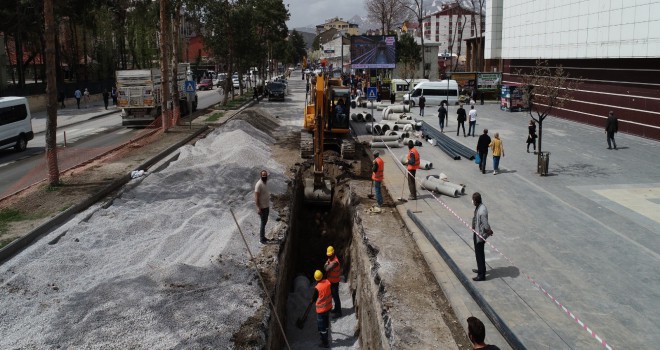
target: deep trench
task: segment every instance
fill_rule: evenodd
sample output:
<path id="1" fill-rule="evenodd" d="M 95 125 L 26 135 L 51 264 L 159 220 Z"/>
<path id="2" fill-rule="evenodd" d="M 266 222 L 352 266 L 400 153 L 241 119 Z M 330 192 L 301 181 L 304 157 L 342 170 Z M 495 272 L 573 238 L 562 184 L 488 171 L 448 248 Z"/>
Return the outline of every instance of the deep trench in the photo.
<path id="1" fill-rule="evenodd" d="M 326 169 L 333 181 L 334 193 L 331 207 L 312 205 L 304 201 L 303 177 L 310 174 L 310 164 L 304 164 L 299 170 L 294 182 L 290 205 L 289 228 L 286 241 L 280 251 L 275 301 L 277 313 L 285 325 L 288 318 L 296 318 L 301 315 L 287 315 L 287 298 L 294 289 L 294 279 L 301 274 L 311 280 L 315 270 L 322 270 L 326 259 L 326 249 L 329 245 L 333 246 L 342 266 L 342 283 L 348 283 L 352 301 L 363 297 L 355 295 L 365 288 L 356 288 L 355 284 L 361 279 L 356 276 L 369 275 L 370 264 L 358 264 L 364 271 L 353 271 L 352 254 L 358 251 L 364 252 L 366 247 L 353 247 L 354 241 L 362 243 L 360 239 L 354 240 L 355 230 L 355 199 L 350 188 L 351 178 L 362 178 L 359 161 L 348 167 L 344 162 L 326 164 Z M 267 349 L 286 349 L 286 344 L 278 326 L 271 317 L 268 334 Z M 364 326 L 360 317 L 364 310 L 358 310 L 357 305 L 354 310 L 357 323 L 355 334 L 358 344 L 368 344 L 381 343 L 381 339 L 363 339 L 361 332 Z M 376 320 L 376 324 L 367 325 L 367 329 L 377 328 L 382 323 Z M 315 322 L 314 312 L 310 312 L 308 322 Z M 370 316 L 378 315 L 377 310 L 369 311 Z M 368 305 L 378 305 L 377 300 L 371 300 Z M 363 293 L 370 296 L 377 294 Z M 369 324 L 375 320 L 367 320 Z M 382 334 L 377 330 L 374 334 Z"/>

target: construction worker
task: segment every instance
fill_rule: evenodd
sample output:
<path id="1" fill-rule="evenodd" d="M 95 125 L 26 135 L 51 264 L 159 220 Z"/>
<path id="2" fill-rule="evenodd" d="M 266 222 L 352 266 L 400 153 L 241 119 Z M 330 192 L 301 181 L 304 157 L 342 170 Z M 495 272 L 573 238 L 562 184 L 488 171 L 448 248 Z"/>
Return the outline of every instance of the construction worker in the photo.
<path id="1" fill-rule="evenodd" d="M 342 316 L 341 302 L 339 296 L 339 284 L 340 280 L 341 268 L 339 261 L 332 246 L 328 246 L 326 253 L 327 257 L 327 262 L 323 265 L 326 272 L 327 279 L 331 284 L 331 292 L 334 303 L 334 308 L 332 313 L 335 318 Z"/>
<path id="2" fill-rule="evenodd" d="M 316 302 L 317 324 L 321 339 L 320 347 L 327 348 L 329 347 L 329 313 L 332 308 L 332 299 L 331 284 L 327 279 L 323 279 L 323 273 L 319 270 L 315 270 L 314 277 L 317 282 L 312 300 L 312 302 Z"/>
<path id="3" fill-rule="evenodd" d="M 414 146 L 414 142 L 411 140 L 409 140 L 408 145 L 409 151 L 407 159 L 408 180 L 408 184 L 410 193 L 409 200 L 417 200 L 416 190 L 416 186 L 415 177 L 416 171 L 420 166 L 421 159 L 418 152 Z"/>
<path id="4" fill-rule="evenodd" d="M 383 201 L 381 190 L 382 181 L 384 180 L 384 161 L 379 156 L 379 151 L 377 150 L 373 152 L 374 157 L 372 173 L 372 179 L 374 183 L 374 186 L 377 204 L 377 208 L 379 209 L 382 207 Z"/>

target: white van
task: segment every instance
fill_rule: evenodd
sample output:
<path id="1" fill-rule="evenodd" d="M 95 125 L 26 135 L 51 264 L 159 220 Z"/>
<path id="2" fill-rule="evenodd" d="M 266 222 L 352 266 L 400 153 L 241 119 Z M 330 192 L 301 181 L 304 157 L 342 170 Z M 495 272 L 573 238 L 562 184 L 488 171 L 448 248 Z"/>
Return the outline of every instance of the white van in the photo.
<path id="1" fill-rule="evenodd" d="M 395 93 L 398 100 L 404 95 L 410 91 L 410 85 L 414 86 L 419 83 L 424 82 L 428 82 L 428 79 L 411 79 L 407 80 L 403 79 L 391 79 L 391 92 Z"/>
<path id="2" fill-rule="evenodd" d="M 408 93 L 403 96 L 404 104 L 409 104 L 414 107 L 419 104 L 419 97 L 423 94 L 426 100 L 426 106 L 439 106 L 444 101 L 448 101 L 451 106 L 459 103 L 459 88 L 457 82 L 454 80 L 443 80 L 441 81 L 436 81 L 422 82 L 418 84 Z"/>
<path id="3" fill-rule="evenodd" d="M 34 134 L 32 128 L 30 111 L 28 105 L 27 99 L 23 97 L 0 97 L 0 149 L 4 149 L 13 147 L 17 152 L 24 151 L 27 147 L 28 141 L 34 139 Z"/>

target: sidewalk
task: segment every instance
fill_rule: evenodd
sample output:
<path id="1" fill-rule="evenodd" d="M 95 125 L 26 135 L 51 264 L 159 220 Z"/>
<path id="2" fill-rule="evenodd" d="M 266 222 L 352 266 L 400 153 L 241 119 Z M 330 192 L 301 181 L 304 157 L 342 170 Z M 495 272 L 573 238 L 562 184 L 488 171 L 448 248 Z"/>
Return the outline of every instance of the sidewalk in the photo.
<path id="1" fill-rule="evenodd" d="M 57 119 L 57 127 L 60 128 L 64 126 L 70 125 L 111 114 L 115 113 L 119 114 L 121 110 L 112 105 L 112 101 L 111 100 L 107 110 L 106 110 L 102 101 L 91 101 L 87 109 L 81 101 L 81 108 L 77 109 L 76 104 L 74 99 L 73 103 L 67 101 L 66 108 L 61 109 L 58 102 Z M 46 129 L 47 115 L 47 111 L 31 113 L 32 117 L 32 127 L 35 134 L 43 133 Z"/>
<path id="2" fill-rule="evenodd" d="M 422 159 L 433 162 L 435 169 L 417 171 L 418 184 L 426 175 L 446 173 L 451 181 L 467 185 L 466 194 L 458 198 L 438 197 L 466 223 L 470 223 L 474 209 L 471 203 L 471 193 L 480 192 L 489 211 L 489 218 L 495 234 L 489 241 L 511 260 L 506 259 L 490 247 L 486 245 L 487 282 L 473 282 L 471 269 L 476 267 L 470 229 L 425 190 L 418 190 L 418 200 L 397 206 L 404 217 L 415 217 L 449 256 L 448 262 L 461 269 L 455 276 L 444 266 L 436 270 L 436 277 L 447 293 L 460 320 L 473 314 L 484 321 L 484 315 L 473 300 L 480 300 L 504 321 L 500 328 L 508 331 L 526 347 L 532 349 L 601 349 L 606 348 L 531 282 L 531 278 L 610 346 L 617 348 L 640 348 L 660 341 L 660 280 L 657 276 L 660 254 L 660 183 L 658 142 L 629 135 L 617 134 L 618 151 L 608 150 L 604 131 L 599 128 L 548 117 L 543 126 L 543 150 L 551 152 L 549 177 L 540 177 L 535 173 L 536 156 L 524 150 L 529 114 L 501 112 L 496 104 L 476 105 L 479 114 L 477 134 L 488 128 L 490 136 L 499 131 L 507 155 L 501 159 L 499 176 L 492 175 L 492 159 L 489 154 L 486 175 L 480 173 L 476 164 L 467 160 L 452 160 L 438 148 L 426 143 L 418 148 Z M 394 199 L 403 192 L 403 174 L 395 164 L 406 152 L 405 148 L 394 149 L 395 157 L 385 156 L 385 184 Z M 456 137 L 455 107 L 451 106 L 447 134 L 473 149 L 478 137 Z M 422 249 L 431 258 L 430 265 L 446 263 L 433 255 L 428 242 L 414 223 L 408 222 Z M 487 322 L 487 341 L 501 347 L 505 344 Z M 433 125 L 438 125 L 436 113 L 429 113 L 424 120 Z M 460 280 L 466 281 L 467 288 L 459 284 Z M 406 186 L 403 197 L 409 196 Z"/>

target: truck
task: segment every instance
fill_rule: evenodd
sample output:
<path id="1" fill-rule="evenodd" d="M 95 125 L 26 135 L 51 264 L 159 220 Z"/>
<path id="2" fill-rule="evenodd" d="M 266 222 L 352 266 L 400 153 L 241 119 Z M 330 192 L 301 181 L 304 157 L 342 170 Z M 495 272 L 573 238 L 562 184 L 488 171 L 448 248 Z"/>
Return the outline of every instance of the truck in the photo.
<path id="1" fill-rule="evenodd" d="M 162 109 L 161 74 L 159 67 L 149 69 L 123 70 L 116 71 L 117 103 L 121 110 L 122 126 L 150 126 L 161 115 Z M 179 102 L 182 116 L 196 111 L 198 101 L 191 75 L 189 64 L 179 64 L 176 81 L 180 94 Z M 186 93 L 186 85 L 193 85 L 191 92 Z M 172 92 L 174 84 L 170 84 L 170 92 Z M 191 98 L 191 107 L 187 104 Z M 174 78 L 169 80 L 174 83 Z"/>

